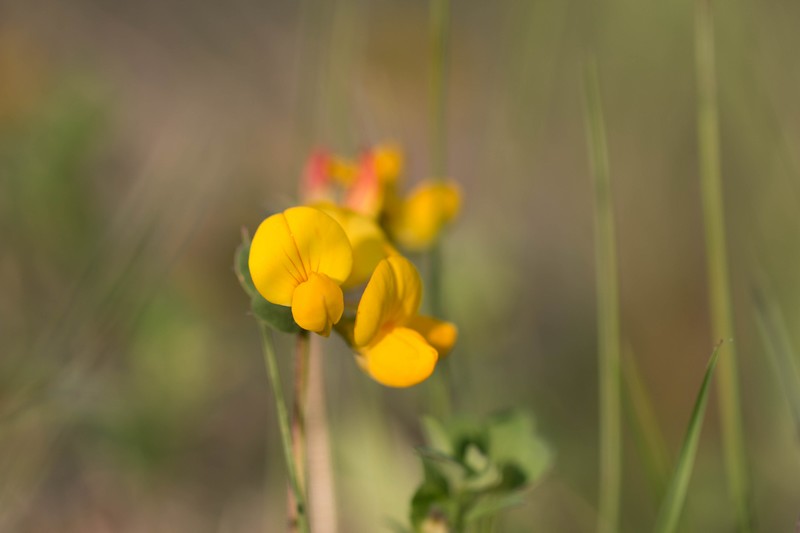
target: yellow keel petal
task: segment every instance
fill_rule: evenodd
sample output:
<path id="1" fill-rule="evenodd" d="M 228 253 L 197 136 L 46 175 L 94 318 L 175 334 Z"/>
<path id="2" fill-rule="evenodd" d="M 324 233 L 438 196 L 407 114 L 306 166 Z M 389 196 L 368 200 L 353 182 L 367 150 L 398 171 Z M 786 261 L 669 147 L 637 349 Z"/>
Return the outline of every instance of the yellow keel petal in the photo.
<path id="1" fill-rule="evenodd" d="M 383 385 L 391 387 L 410 387 L 423 381 L 431 375 L 438 359 L 437 351 L 427 343 L 423 337 L 417 332 L 407 328 L 400 327 L 392 330 L 368 349 L 364 351 L 364 359 L 366 370 L 371 377 Z"/>

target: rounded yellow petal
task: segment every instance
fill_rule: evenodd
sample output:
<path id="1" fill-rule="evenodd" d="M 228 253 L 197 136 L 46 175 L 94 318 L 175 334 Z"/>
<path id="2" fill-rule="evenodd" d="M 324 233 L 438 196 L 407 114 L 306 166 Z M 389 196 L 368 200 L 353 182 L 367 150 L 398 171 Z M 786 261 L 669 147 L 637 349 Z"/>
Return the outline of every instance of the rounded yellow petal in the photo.
<path id="1" fill-rule="evenodd" d="M 402 256 L 396 255 L 382 260 L 375 269 L 364 291 L 357 310 L 354 332 L 354 340 L 357 346 L 367 346 L 380 334 L 392 328 L 401 326 L 418 312 L 422 295 L 422 283 L 418 272 L 412 263 Z"/>
<path id="2" fill-rule="evenodd" d="M 408 321 L 407 327 L 416 331 L 422 335 L 428 343 L 436 349 L 440 358 L 446 357 L 452 349 L 458 337 L 458 331 L 455 325 L 452 323 L 427 316 L 416 315 Z"/>
<path id="3" fill-rule="evenodd" d="M 429 345 L 419 333 L 407 328 L 400 327 L 393 329 L 376 343 L 363 352 L 363 365 L 368 374 L 379 383 L 391 387 L 409 387 L 417 384 L 429 377 L 433 373 L 438 357 L 436 349 Z"/>
<path id="4" fill-rule="evenodd" d="M 385 235 L 378 225 L 370 218 L 350 210 L 328 204 L 318 207 L 339 223 L 344 230 L 350 242 L 353 252 L 353 265 L 350 275 L 342 285 L 345 290 L 360 285 L 368 280 L 380 261 L 389 255 L 391 249 Z"/>
<path id="5" fill-rule="evenodd" d="M 460 209 L 461 201 L 460 191 L 456 185 L 449 183 L 424 182 L 415 188 L 402 205 L 399 214 L 392 222 L 392 231 L 398 241 L 406 248 L 412 250 L 422 250 L 432 245 L 445 225 L 456 217 Z"/>
<path id="6" fill-rule="evenodd" d="M 308 280 L 300 284 L 294 291 L 292 302 L 292 314 L 295 321 L 303 329 L 318 333 L 326 337 L 330 335 L 331 327 L 341 319 L 344 309 L 343 294 L 340 287 L 325 275 L 311 272 Z"/>
<path id="7" fill-rule="evenodd" d="M 249 261 L 250 272 L 257 290 L 264 298 L 273 303 L 288 306 L 292 304 L 292 293 L 297 286 L 309 279 L 309 275 L 314 272 L 324 274 L 337 284 L 341 284 L 349 276 L 352 266 L 352 251 L 346 235 L 340 225 L 329 216 L 317 209 L 303 206 L 288 209 L 282 213 L 271 216 L 262 222 L 252 240 Z"/>
<path id="8" fill-rule="evenodd" d="M 275 304 L 287 306 L 291 305 L 293 290 L 307 278 L 306 270 L 283 214 L 281 213 L 269 217 L 260 224 L 252 240 L 249 257 L 249 269 L 255 286 L 259 293 L 267 300 Z"/>

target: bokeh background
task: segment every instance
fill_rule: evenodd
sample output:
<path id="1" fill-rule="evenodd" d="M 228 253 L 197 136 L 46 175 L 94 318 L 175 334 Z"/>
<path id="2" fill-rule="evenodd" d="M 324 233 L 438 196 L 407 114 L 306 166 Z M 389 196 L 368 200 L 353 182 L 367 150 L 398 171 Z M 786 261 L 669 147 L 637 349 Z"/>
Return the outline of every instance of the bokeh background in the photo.
<path id="1" fill-rule="evenodd" d="M 0 0 L 0 532 L 246 532 L 283 530 L 285 478 L 275 416 L 261 357 L 258 332 L 231 267 L 242 226 L 253 230 L 266 214 L 296 202 L 298 177 L 309 150 L 321 145 L 349 155 L 378 141 L 394 140 L 406 148 L 408 184 L 427 176 L 430 165 L 430 44 L 428 3 L 399 0 L 206 1 Z M 692 2 L 517 0 L 493 2 L 453 1 L 448 109 L 448 166 L 464 190 L 465 208 L 444 243 L 446 309 L 462 333 L 451 362 L 459 410 L 480 415 L 511 406 L 528 408 L 557 456 L 551 472 L 499 525 L 499 531 L 593 531 L 597 494 L 597 364 L 591 176 L 584 129 L 582 66 L 588 54 L 596 58 L 606 121 L 618 238 L 623 338 L 641 371 L 672 457 L 676 456 L 712 346 L 698 169 Z M 759 530 L 790 531 L 800 512 L 798 433 L 782 387 L 756 327 L 753 288 L 769 286 L 768 300 L 784 317 L 791 341 L 800 347 L 800 282 L 800 69 L 797 64 L 799 3 L 720 1 L 715 12 L 723 180 L 746 438 Z M 383 532 L 391 520 L 406 521 L 409 497 L 423 474 L 413 448 L 422 443 L 417 417 L 429 411 L 427 383 L 410 390 L 385 390 L 362 375 L 339 340 L 326 340 L 324 365 L 340 531 Z M 711 401 L 682 526 L 684 531 L 731 532 L 735 521 L 725 489 L 716 406 Z M 630 430 L 625 430 L 623 531 L 649 530 L 657 510 Z M 289 373 L 290 340 L 279 338 L 284 374 Z"/>

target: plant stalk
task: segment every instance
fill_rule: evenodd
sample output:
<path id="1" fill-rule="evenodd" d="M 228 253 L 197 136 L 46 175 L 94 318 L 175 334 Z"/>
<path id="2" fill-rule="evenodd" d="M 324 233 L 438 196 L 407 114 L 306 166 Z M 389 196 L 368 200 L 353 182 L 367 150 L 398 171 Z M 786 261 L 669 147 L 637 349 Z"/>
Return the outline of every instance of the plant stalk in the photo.
<path id="1" fill-rule="evenodd" d="M 284 457 L 289 479 L 290 496 L 289 501 L 290 506 L 288 528 L 289 532 L 309 533 L 306 502 L 301 481 L 302 470 L 301 465 L 296 462 L 295 447 L 290 426 L 288 412 L 284 398 L 271 333 L 265 323 L 259 322 L 262 339 L 262 348 L 268 376 L 276 407 Z"/>
<path id="2" fill-rule="evenodd" d="M 732 339 L 734 334 L 726 244 L 725 222 L 720 157 L 719 125 L 715 68 L 713 21 L 711 0 L 696 0 L 695 9 L 697 98 L 698 106 L 698 145 L 707 259 L 710 306 L 713 335 L 717 339 Z M 752 521 L 750 513 L 748 479 L 740 401 L 738 366 L 735 344 L 729 342 L 721 349 L 729 351 L 719 361 L 717 393 L 721 422 L 723 453 L 730 494 L 740 531 L 751 531 Z"/>
<path id="3" fill-rule="evenodd" d="M 309 335 L 306 331 L 297 334 L 295 347 L 292 414 L 291 423 L 292 447 L 292 454 L 297 474 L 298 482 L 303 495 L 307 495 L 306 486 L 306 413 L 309 365 Z M 287 497 L 290 525 L 299 522 L 299 515 L 295 492 L 290 490 Z M 306 501 L 304 507 L 304 520 L 310 527 L 309 508 Z"/>

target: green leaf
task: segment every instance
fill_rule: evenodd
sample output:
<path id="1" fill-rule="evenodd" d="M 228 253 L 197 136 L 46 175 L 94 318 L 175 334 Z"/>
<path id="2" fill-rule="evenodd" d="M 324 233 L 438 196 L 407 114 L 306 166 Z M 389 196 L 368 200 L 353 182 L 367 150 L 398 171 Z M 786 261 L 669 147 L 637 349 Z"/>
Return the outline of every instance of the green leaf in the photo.
<path id="1" fill-rule="evenodd" d="M 253 313 L 257 318 L 276 330 L 287 333 L 298 333 L 301 329 L 294 320 L 292 315 L 291 308 L 274 304 L 266 300 L 257 294 L 252 297 L 251 304 Z"/>
<path id="2" fill-rule="evenodd" d="M 464 520 L 466 524 L 483 518 L 496 515 L 506 508 L 522 504 L 523 498 L 519 492 L 515 492 L 498 496 L 484 497 L 469 510 L 465 513 Z"/>
<path id="3" fill-rule="evenodd" d="M 433 468 L 429 463 L 425 462 L 425 480 L 417 490 L 414 495 L 411 502 L 411 524 L 417 530 L 428 517 L 442 514 L 447 515 L 448 504 L 450 499 L 450 491 L 448 481 L 437 469 Z"/>
<path id="4" fill-rule="evenodd" d="M 552 454 L 546 443 L 538 437 L 535 431 L 532 417 L 521 411 L 514 410 L 494 417 L 488 429 L 489 444 L 488 449 L 489 456 L 496 465 L 503 467 L 504 481 L 511 481 L 515 483 L 529 484 L 538 479 L 552 463 Z"/>
<path id="5" fill-rule="evenodd" d="M 453 446 L 450 435 L 444 426 L 437 420 L 429 416 L 423 416 L 421 420 L 422 429 L 429 447 L 450 456 L 454 454 Z"/>
<path id="6" fill-rule="evenodd" d="M 698 445 L 710 389 L 711 380 L 717 363 L 719 351 L 722 341 L 715 348 L 709 361 L 701 387 L 698 393 L 679 457 L 656 521 L 655 529 L 656 533 L 668 533 L 676 530 L 688 489 Z"/>
<path id="7" fill-rule="evenodd" d="M 468 473 L 466 467 L 453 457 L 430 448 L 420 447 L 416 449 L 422 460 L 425 470 L 426 477 L 430 474 L 445 480 L 448 486 L 453 488 L 460 487 L 464 482 Z"/>
<path id="8" fill-rule="evenodd" d="M 253 296 L 258 294 L 249 271 L 249 263 L 250 239 L 245 229 L 242 229 L 242 235 L 243 241 L 236 249 L 234 261 L 234 271 L 242 287 L 248 295 Z"/>
<path id="9" fill-rule="evenodd" d="M 249 271 L 250 237 L 244 229 L 242 235 L 242 242 L 237 248 L 234 259 L 234 271 L 242 287 L 251 299 L 251 308 L 254 315 L 273 329 L 286 333 L 296 333 L 302 330 L 294 320 L 291 312 L 291 308 L 271 303 L 263 298 L 256 289 Z"/>

